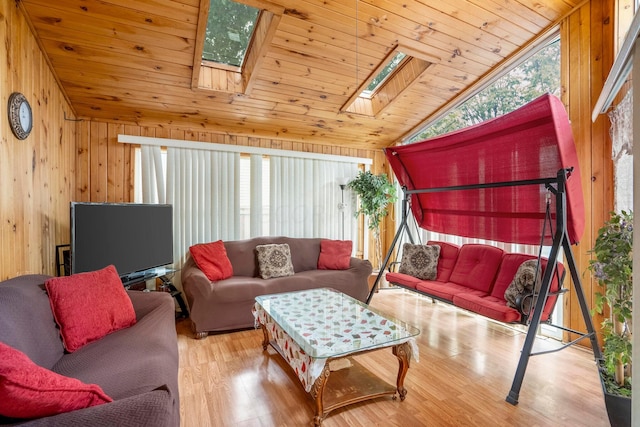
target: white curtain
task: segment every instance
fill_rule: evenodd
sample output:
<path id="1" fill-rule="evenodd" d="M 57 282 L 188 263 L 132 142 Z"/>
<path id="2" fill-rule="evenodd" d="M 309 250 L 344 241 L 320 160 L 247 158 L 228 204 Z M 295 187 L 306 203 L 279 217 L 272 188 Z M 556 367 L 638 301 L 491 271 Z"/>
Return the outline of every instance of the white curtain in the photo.
<path id="1" fill-rule="evenodd" d="M 252 154 L 250 157 L 250 166 L 251 170 L 250 187 L 250 236 L 255 237 L 264 235 L 263 219 L 264 215 L 263 210 L 263 169 L 264 159 L 262 155 L 256 154 Z"/>
<path id="2" fill-rule="evenodd" d="M 358 174 L 358 165 L 354 163 L 327 161 L 314 159 L 272 156 L 270 160 L 270 178 L 269 229 L 270 235 L 285 235 L 291 237 L 321 237 L 335 239 L 355 240 L 357 236 L 357 223 L 354 217 L 355 203 L 348 189 L 341 190 L 340 184 L 345 184 Z"/>
<path id="3" fill-rule="evenodd" d="M 182 265 L 190 246 L 197 243 L 203 243 L 218 240 L 233 240 L 239 238 L 239 171 L 240 153 L 222 152 L 169 147 L 167 151 L 167 203 L 173 204 L 174 220 L 174 257 L 177 265 Z"/>
<path id="4" fill-rule="evenodd" d="M 174 265 L 178 268 L 184 263 L 189 247 L 194 244 L 221 240 L 236 240 L 248 237 L 241 235 L 241 153 L 237 151 L 218 151 L 188 147 L 169 146 L 164 155 L 159 145 L 142 145 L 140 152 L 140 174 L 136 181 L 136 200 L 146 203 L 165 203 L 173 205 Z M 357 241 L 356 198 L 344 185 L 358 174 L 358 163 L 354 162 L 271 155 L 252 153 L 250 157 L 250 185 L 242 191 L 250 191 L 249 233 L 251 237 L 264 235 L 298 237 L 317 237 Z"/>
<path id="5" fill-rule="evenodd" d="M 143 145 L 140 152 L 141 158 L 141 185 L 142 183 L 141 194 L 143 203 L 158 203 L 162 204 L 166 203 L 165 181 L 164 176 L 164 169 L 162 160 L 161 149 L 159 146 L 149 146 Z"/>

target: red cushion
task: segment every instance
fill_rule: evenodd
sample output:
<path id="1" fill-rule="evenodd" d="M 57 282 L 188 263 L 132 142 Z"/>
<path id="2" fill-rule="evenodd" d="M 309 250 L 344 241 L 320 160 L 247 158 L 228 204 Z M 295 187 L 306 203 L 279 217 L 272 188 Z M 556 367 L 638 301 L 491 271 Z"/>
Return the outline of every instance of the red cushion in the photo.
<path id="1" fill-rule="evenodd" d="M 0 341 L 0 405 L 0 414 L 7 417 L 16 418 L 35 418 L 44 417 L 113 401 L 97 384 L 86 384 L 75 378 L 66 377 L 41 367 L 32 362 L 24 353 L 5 344 Z"/>
<path id="2" fill-rule="evenodd" d="M 504 251 L 497 247 L 481 244 L 465 244 L 460 249 L 456 263 L 450 277 L 450 281 L 467 287 L 489 293 L 501 262 Z"/>
<path id="3" fill-rule="evenodd" d="M 190 253 L 199 269 L 203 272 L 210 281 L 219 281 L 233 276 L 233 269 L 230 261 L 227 255 L 226 249 L 221 239 L 215 242 L 192 245 L 189 249 Z"/>
<path id="4" fill-rule="evenodd" d="M 413 289 L 416 289 L 417 284 L 421 282 L 421 280 L 409 275 L 394 272 L 390 272 L 386 274 L 386 280 L 391 283 Z"/>
<path id="5" fill-rule="evenodd" d="M 467 293 L 483 295 L 485 294 L 484 292 L 468 288 L 469 287 L 450 282 L 444 283 L 437 281 L 419 281 L 416 286 L 417 290 L 440 299 L 452 302 L 455 295 L 463 293 Z"/>
<path id="6" fill-rule="evenodd" d="M 438 263 L 436 280 L 443 282 L 449 281 L 450 277 L 458 256 L 459 250 L 459 246 L 448 242 L 432 241 L 428 241 L 426 245 L 437 245 L 441 247 Z"/>
<path id="7" fill-rule="evenodd" d="M 507 306 L 504 297 L 499 298 L 489 295 L 482 295 L 470 293 L 464 293 L 453 296 L 453 302 L 456 306 L 473 312 L 495 320 L 507 323 L 516 323 L 520 321 L 521 315 L 517 310 Z"/>
<path id="8" fill-rule="evenodd" d="M 45 283 L 55 321 L 59 326 L 64 346 L 68 352 L 72 352 L 91 342 L 99 339 L 108 334 L 135 324 L 136 320 L 134 309 L 114 266 L 110 265 L 101 270 L 48 279 Z"/>
<path id="9" fill-rule="evenodd" d="M 353 242 L 349 240 L 337 240 L 321 239 L 320 244 L 320 252 L 318 260 L 317 268 L 324 270 L 344 270 L 349 269 Z"/>

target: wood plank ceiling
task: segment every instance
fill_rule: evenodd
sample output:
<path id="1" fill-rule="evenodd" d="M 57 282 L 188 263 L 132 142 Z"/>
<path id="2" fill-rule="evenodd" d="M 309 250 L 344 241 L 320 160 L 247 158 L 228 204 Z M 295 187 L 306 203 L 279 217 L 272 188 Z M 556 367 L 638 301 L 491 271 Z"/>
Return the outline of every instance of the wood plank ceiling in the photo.
<path id="1" fill-rule="evenodd" d="M 200 65 L 202 27 L 206 21 L 206 0 L 19 0 L 68 99 L 79 117 L 152 126 L 171 124 L 198 129 L 206 128 L 235 134 L 295 140 L 370 149 L 388 146 L 406 136 L 446 105 L 555 25 L 578 5 L 580 0 L 301 0 L 240 0 L 271 12 L 271 25 L 261 33 L 264 44 L 243 73 L 244 80 L 213 73 Z M 396 87 L 384 96 L 374 115 L 365 108 L 343 109 L 396 47 L 421 61 L 416 69 L 393 82 Z"/>

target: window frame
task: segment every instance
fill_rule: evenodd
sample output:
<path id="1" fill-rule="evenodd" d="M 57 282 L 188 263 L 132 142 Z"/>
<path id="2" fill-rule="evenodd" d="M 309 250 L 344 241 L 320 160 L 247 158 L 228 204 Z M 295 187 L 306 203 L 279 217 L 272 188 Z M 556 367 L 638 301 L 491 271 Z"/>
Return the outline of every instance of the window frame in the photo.
<path id="1" fill-rule="evenodd" d="M 202 55 L 210 6 L 210 0 L 200 0 L 200 11 L 197 28 L 191 86 L 195 90 L 205 90 L 248 95 L 252 90 L 257 72 L 261 67 L 267 50 L 279 24 L 284 8 L 261 0 L 233 0 L 233 1 L 259 9 L 258 16 L 244 57 L 242 67 L 238 67 L 203 59 Z"/>

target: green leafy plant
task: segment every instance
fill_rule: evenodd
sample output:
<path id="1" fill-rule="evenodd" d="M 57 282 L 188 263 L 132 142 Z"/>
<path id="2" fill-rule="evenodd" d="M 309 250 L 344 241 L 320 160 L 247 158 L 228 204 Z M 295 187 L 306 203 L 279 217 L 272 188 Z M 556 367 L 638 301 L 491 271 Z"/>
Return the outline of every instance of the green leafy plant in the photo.
<path id="1" fill-rule="evenodd" d="M 361 171 L 357 176 L 346 185 L 356 193 L 359 199 L 358 209 L 355 213 L 356 217 L 362 214 L 368 217 L 368 228 L 373 232 L 375 251 L 375 263 L 378 267 L 382 259 L 382 252 L 380 236 L 380 224 L 382 220 L 388 213 L 387 209 L 388 203 L 394 203 L 397 199 L 396 188 L 388 179 L 387 175 L 383 173 L 378 175 L 374 175 L 369 171 Z"/>
<path id="2" fill-rule="evenodd" d="M 610 393 L 631 396 L 632 331 L 631 333 L 633 287 L 632 283 L 633 241 L 633 213 L 623 211 L 619 213 L 612 213 L 611 217 L 599 231 L 594 247 L 590 252 L 593 256 L 588 267 L 591 273 L 603 290 L 596 293 L 594 312 L 603 315 L 608 306 L 609 316 L 602 323 L 605 384 L 611 385 L 608 390 Z"/>

